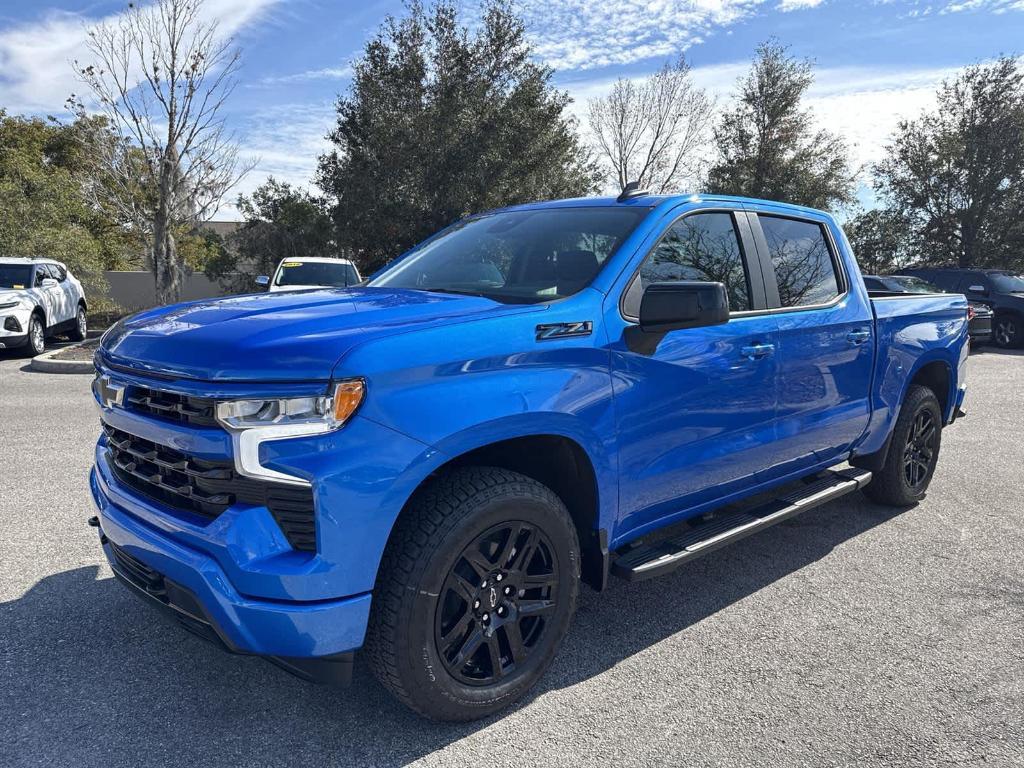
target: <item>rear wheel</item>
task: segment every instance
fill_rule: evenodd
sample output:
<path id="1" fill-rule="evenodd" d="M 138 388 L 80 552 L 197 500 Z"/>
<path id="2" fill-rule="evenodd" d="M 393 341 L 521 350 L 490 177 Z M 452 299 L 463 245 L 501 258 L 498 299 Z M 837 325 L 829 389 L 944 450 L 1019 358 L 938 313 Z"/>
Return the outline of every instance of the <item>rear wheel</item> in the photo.
<path id="1" fill-rule="evenodd" d="M 1002 348 L 1018 348 L 1024 341 L 1024 331 L 1021 324 L 1021 319 L 1013 315 L 1003 314 L 997 315 L 993 323 L 993 339 L 996 345 Z"/>
<path id="2" fill-rule="evenodd" d="M 398 522 L 384 557 L 374 596 L 366 647 L 370 664 L 381 683 L 412 709 L 435 720 L 463 721 L 484 717 L 513 703 L 528 691 L 546 671 L 561 644 L 575 610 L 579 580 L 579 547 L 573 522 L 559 498 L 545 486 L 521 474 L 494 468 L 462 468 L 442 477 L 420 493 Z"/>
<path id="3" fill-rule="evenodd" d="M 929 388 L 921 386 L 913 386 L 905 399 L 894 427 L 885 463 L 880 471 L 875 473 L 871 482 L 865 489 L 865 494 L 876 503 L 894 506 L 910 506 L 923 498 L 933 475 L 938 457 L 941 442 L 942 414 L 938 400 Z"/>
<path id="4" fill-rule="evenodd" d="M 73 341 L 84 341 L 87 336 L 87 314 L 84 306 L 79 305 L 75 320 L 75 326 L 69 335 Z"/>

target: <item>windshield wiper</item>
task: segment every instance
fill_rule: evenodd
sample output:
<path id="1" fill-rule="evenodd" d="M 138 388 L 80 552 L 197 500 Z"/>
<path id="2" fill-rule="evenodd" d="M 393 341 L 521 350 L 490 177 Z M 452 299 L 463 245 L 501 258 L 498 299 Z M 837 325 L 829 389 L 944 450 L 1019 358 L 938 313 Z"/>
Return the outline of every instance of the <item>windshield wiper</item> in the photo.
<path id="1" fill-rule="evenodd" d="M 414 290 L 421 290 L 427 292 L 445 293 L 490 298 L 488 294 L 478 291 L 472 291 L 464 289 L 459 289 L 443 287 L 421 287 L 417 286 Z"/>

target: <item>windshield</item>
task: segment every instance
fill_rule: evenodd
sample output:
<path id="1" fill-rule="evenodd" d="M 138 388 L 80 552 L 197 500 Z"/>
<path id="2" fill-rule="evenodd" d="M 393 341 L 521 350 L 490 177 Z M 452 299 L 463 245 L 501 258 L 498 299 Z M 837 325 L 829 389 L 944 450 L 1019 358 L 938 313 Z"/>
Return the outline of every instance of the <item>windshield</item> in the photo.
<path id="1" fill-rule="evenodd" d="M 988 275 L 996 291 L 1008 293 L 1019 293 L 1024 292 L 1024 277 L 1013 275 L 996 273 Z"/>
<path id="2" fill-rule="evenodd" d="M 29 287 L 31 272 L 31 265 L 5 264 L 0 264 L 0 288 L 15 289 L 24 289 Z"/>
<path id="3" fill-rule="evenodd" d="M 394 287 L 477 295 L 508 303 L 536 303 L 569 296 L 589 285 L 600 269 L 648 212 L 647 208 L 579 207 L 500 212 L 464 220 L 385 270 L 368 283 L 373 287 Z"/>
<path id="4" fill-rule="evenodd" d="M 893 289 L 902 292 L 916 294 L 945 293 L 945 291 L 937 286 L 927 281 L 917 277 L 909 276 L 893 276 L 885 279 L 893 285 Z"/>
<path id="5" fill-rule="evenodd" d="M 353 285 L 359 282 L 358 274 L 352 265 L 343 263 L 317 262 L 307 262 L 291 260 L 282 262 L 275 281 L 276 286 L 318 286 L 345 287 Z"/>

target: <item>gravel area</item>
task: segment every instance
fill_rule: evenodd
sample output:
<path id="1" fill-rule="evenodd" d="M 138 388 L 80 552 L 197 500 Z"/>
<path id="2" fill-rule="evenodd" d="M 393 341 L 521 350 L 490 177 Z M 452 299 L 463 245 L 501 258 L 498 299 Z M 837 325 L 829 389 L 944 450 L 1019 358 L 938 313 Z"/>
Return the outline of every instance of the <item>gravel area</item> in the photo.
<path id="1" fill-rule="evenodd" d="M 534 697 L 507 714 L 477 723 L 447 727 L 421 720 L 391 700 L 358 663 L 354 687 L 340 692 L 303 683 L 257 659 L 228 656 L 168 624 L 113 580 L 86 519 L 93 514 L 86 479 L 98 426 L 87 375 L 52 376 L 25 371 L 25 361 L 0 356 L 0 414 L 5 452 L 0 489 L 0 766 L 396 766 L 410 763 L 441 766 L 912 766 L 1024 766 L 1024 469 L 1024 354 L 981 351 L 971 358 L 967 417 L 945 433 L 939 470 L 925 502 L 904 512 L 872 506 L 857 493 L 754 536 L 659 580 L 636 584 L 617 582 L 603 595 L 586 590 L 566 645 Z"/>
<path id="2" fill-rule="evenodd" d="M 98 347 L 100 338 L 91 339 L 62 348 L 54 355 L 54 359 L 64 361 L 91 361 Z"/>

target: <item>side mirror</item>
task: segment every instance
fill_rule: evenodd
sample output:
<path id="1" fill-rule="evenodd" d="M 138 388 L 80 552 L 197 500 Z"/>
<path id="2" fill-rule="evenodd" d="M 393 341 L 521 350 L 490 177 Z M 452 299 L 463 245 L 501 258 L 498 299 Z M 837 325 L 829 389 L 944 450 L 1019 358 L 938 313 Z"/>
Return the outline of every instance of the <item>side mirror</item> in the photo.
<path id="1" fill-rule="evenodd" d="M 255 278 L 255 285 L 262 287 L 268 287 L 270 283 L 270 278 L 266 275 L 262 275 Z"/>
<path id="2" fill-rule="evenodd" d="M 982 285 L 972 285 L 968 287 L 968 292 L 975 294 L 984 295 L 988 295 L 988 290 Z"/>
<path id="3" fill-rule="evenodd" d="M 54 278 L 46 277 L 41 281 L 41 287 L 46 288 L 58 285 L 58 281 Z"/>
<path id="4" fill-rule="evenodd" d="M 724 324 L 729 320 L 729 303 L 725 285 L 719 282 L 681 281 L 654 283 L 647 286 L 641 300 L 639 319 L 640 326 L 644 331 L 659 332 Z"/>

